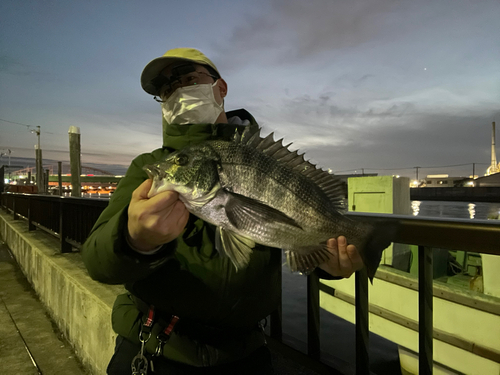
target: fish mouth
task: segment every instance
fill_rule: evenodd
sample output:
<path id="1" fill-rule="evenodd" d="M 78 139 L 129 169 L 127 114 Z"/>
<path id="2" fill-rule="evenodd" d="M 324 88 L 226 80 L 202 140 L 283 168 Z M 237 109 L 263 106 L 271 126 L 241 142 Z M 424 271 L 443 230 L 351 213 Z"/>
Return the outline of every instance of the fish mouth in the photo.
<path id="1" fill-rule="evenodd" d="M 147 165 L 143 167 L 143 169 L 147 174 L 150 179 L 160 178 L 161 179 L 167 175 L 167 173 L 158 165 Z"/>
<path id="2" fill-rule="evenodd" d="M 149 178 L 154 179 L 154 177 L 158 176 L 160 172 L 159 168 L 157 166 L 153 165 L 146 165 L 148 166 L 144 166 L 143 169 L 147 174 Z"/>

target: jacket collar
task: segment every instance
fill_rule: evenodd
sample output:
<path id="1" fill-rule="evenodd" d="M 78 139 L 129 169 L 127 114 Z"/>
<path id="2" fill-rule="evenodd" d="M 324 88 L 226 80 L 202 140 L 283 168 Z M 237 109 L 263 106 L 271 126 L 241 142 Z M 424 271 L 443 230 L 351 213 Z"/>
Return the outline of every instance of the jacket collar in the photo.
<path id="1" fill-rule="evenodd" d="M 163 149 L 177 150 L 193 144 L 197 144 L 206 140 L 221 139 L 230 139 L 236 131 L 241 133 L 248 126 L 242 125 L 220 124 L 191 124 L 185 125 L 167 124 L 163 118 Z M 232 117 L 237 116 L 244 120 L 250 120 L 250 126 L 257 128 L 258 124 L 250 113 L 243 109 L 231 111 L 226 113 L 228 119 Z"/>

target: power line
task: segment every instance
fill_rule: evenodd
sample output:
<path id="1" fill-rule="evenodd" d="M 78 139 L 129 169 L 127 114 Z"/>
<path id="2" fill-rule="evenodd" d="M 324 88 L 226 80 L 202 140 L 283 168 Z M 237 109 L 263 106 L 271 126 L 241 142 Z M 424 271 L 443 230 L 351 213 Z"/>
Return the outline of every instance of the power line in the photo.
<path id="1" fill-rule="evenodd" d="M 416 168 L 414 167 L 403 167 L 401 168 L 355 168 L 347 170 L 336 171 L 332 172 L 336 174 L 339 173 L 348 172 L 362 170 L 371 170 L 376 171 L 374 170 L 385 171 L 404 170 L 408 170 Z M 475 164 L 478 165 L 490 165 L 487 163 L 464 163 L 462 164 L 447 165 L 437 166 L 430 166 L 418 167 L 420 169 L 445 168 L 464 166 L 467 166 Z"/>
<path id="2" fill-rule="evenodd" d="M 16 122 L 9 121 L 4 119 L 0 119 L 0 121 L 1 121 L 13 124 L 25 126 L 30 127 L 35 127 L 37 126 L 31 125 L 29 125 Z"/>
<path id="3" fill-rule="evenodd" d="M 38 126 L 32 125 L 24 124 L 16 122 L 8 121 L 9 120 L 0 119 L 0 121 L 7 122 L 7 123 L 19 125 L 28 127 L 28 131 L 29 129 L 30 128 L 34 128 Z M 55 133 L 44 131 L 44 134 L 61 135 L 65 135 L 60 133 Z"/>

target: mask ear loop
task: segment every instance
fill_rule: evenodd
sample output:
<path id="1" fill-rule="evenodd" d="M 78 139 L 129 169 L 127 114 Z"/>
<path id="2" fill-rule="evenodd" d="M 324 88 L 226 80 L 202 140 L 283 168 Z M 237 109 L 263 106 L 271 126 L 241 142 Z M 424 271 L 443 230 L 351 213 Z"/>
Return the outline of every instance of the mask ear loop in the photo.
<path id="1" fill-rule="evenodd" d="M 223 97 L 222 99 L 222 103 L 218 105 L 221 106 L 222 109 L 225 113 L 225 101 Z M 217 84 L 220 78 L 216 78 L 214 83 L 212 84 L 212 88 L 214 88 Z"/>

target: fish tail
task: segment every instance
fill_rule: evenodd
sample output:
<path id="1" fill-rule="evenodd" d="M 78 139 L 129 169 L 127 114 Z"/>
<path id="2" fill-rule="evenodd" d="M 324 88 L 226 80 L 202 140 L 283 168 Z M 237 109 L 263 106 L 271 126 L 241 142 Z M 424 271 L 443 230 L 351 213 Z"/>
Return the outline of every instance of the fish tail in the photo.
<path id="1" fill-rule="evenodd" d="M 392 223 L 388 223 L 380 222 L 375 225 L 372 230 L 371 233 L 366 240 L 365 244 L 360 252 L 360 254 L 367 270 L 367 274 L 372 284 L 373 284 L 373 279 L 380 263 L 383 251 L 392 243 L 391 239 L 393 239 L 397 230 L 397 226 Z"/>

